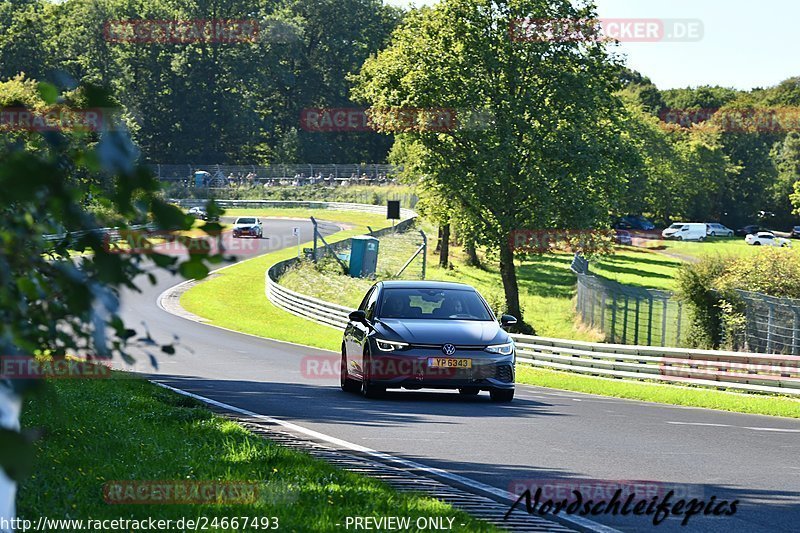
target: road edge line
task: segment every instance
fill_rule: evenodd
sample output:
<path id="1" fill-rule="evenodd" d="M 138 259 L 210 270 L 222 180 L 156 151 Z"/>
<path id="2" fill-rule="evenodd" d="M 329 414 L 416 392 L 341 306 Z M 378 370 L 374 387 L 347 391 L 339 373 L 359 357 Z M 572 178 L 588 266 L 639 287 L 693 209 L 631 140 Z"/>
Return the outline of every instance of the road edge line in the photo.
<path id="1" fill-rule="evenodd" d="M 328 435 L 296 424 L 241 408 L 186 391 L 151 379 L 153 384 L 176 393 L 192 398 L 200 402 L 286 428 L 334 445 L 353 451 L 359 452 L 386 462 L 398 464 L 449 480 L 484 493 L 512 502 L 518 501 L 519 497 L 509 492 L 475 480 L 434 467 L 427 466 L 421 463 L 401 458 Z M 565 515 L 551 518 L 555 521 L 563 521 L 595 533 L 622 533 L 618 530 L 581 517 L 576 517 Z"/>

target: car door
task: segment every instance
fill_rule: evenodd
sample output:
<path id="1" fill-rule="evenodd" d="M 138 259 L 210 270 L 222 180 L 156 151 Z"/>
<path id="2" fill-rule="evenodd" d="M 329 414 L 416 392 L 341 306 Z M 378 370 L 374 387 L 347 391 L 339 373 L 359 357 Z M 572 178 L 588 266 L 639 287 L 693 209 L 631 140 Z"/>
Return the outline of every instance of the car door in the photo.
<path id="1" fill-rule="evenodd" d="M 368 341 L 370 332 L 370 328 L 364 324 L 360 323 L 352 323 L 353 327 L 351 331 L 352 337 L 352 355 L 351 360 L 354 362 L 355 372 L 358 376 L 363 377 L 364 353 L 365 346 Z M 377 286 L 372 288 L 365 301 L 363 310 L 365 311 L 367 320 L 371 322 L 375 316 L 376 306 L 379 294 L 379 290 Z"/>

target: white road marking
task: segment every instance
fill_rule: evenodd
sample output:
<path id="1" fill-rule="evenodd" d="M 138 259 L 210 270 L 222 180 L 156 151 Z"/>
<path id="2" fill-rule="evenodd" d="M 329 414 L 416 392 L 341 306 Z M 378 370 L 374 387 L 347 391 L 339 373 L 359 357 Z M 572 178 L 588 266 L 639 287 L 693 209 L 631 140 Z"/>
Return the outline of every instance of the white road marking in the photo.
<path id="1" fill-rule="evenodd" d="M 756 427 L 738 426 L 727 424 L 693 422 L 692 422 L 667 421 L 666 424 L 696 426 L 719 427 L 726 427 L 738 429 L 746 429 L 756 431 L 774 432 L 793 433 L 800 433 L 800 429 L 777 428 L 763 427 Z"/>
<path id="2" fill-rule="evenodd" d="M 666 424 L 681 425 L 698 426 L 721 427 L 735 427 L 727 424 L 712 423 L 690 422 L 668 421 L 667 420 Z"/>
<path id="3" fill-rule="evenodd" d="M 420 463 L 397 457 L 312 430 L 296 424 L 257 413 L 227 404 L 164 384 L 153 380 L 154 384 L 182 395 L 190 397 L 207 404 L 215 406 L 250 417 L 287 428 L 309 436 L 350 450 L 357 451 L 384 461 L 397 464 L 444 478 L 511 502 L 517 501 L 519 496 L 498 488 L 434 467 L 427 466 Z M 560 519 L 596 533 L 622 533 L 618 530 L 592 521 L 579 516 L 559 515 Z"/>
<path id="4" fill-rule="evenodd" d="M 791 433 L 800 433 L 800 429 L 773 428 L 761 427 L 746 427 L 743 429 L 748 429 L 756 431 L 780 432 Z"/>

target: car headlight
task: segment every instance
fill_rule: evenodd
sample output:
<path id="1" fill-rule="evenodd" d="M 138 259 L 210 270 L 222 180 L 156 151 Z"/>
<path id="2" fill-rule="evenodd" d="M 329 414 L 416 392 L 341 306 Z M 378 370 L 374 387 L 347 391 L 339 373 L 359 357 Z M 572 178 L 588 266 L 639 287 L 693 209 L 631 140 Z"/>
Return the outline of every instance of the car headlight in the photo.
<path id="1" fill-rule="evenodd" d="M 498 354 L 503 355 L 511 355 L 513 352 L 513 342 L 503 344 L 486 346 L 485 350 L 486 352 Z"/>
<path id="2" fill-rule="evenodd" d="M 390 341 L 382 339 L 376 339 L 376 343 L 379 350 L 386 352 L 390 352 L 398 349 L 402 349 L 408 347 L 408 344 L 406 343 L 395 341 Z"/>

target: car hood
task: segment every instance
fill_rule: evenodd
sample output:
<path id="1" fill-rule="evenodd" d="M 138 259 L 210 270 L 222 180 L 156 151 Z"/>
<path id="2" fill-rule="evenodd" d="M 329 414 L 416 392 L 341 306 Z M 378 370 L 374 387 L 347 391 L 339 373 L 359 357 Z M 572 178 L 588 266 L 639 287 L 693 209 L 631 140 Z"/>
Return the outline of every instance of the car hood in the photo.
<path id="1" fill-rule="evenodd" d="M 249 228 L 258 226 L 258 224 L 254 223 L 241 223 L 237 224 L 234 224 L 234 227 L 237 228 Z"/>
<path id="2" fill-rule="evenodd" d="M 500 344 L 510 341 L 508 334 L 495 321 L 447 320 L 423 319 L 381 319 L 376 325 L 377 333 L 384 335 L 390 340 L 400 340 L 413 344 L 425 344 L 440 345 L 448 343 L 460 346 L 468 346 Z"/>

